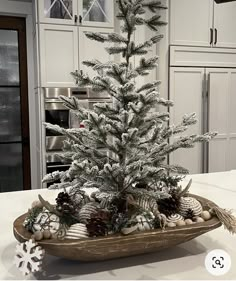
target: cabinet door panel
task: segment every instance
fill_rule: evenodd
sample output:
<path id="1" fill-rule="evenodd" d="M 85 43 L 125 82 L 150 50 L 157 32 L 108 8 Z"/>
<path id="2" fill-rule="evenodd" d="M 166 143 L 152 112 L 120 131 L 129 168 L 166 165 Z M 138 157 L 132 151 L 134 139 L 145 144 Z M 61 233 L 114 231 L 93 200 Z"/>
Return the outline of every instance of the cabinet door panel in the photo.
<path id="1" fill-rule="evenodd" d="M 71 87 L 75 86 L 74 80 L 70 74 L 70 72 L 75 71 L 78 67 L 78 36 L 77 27 L 72 26 L 48 25 L 43 25 L 43 23 L 40 27 L 40 45 L 41 77 L 41 82 L 43 87 Z"/>
<path id="2" fill-rule="evenodd" d="M 210 28 L 212 28 L 212 23 L 213 19 L 212 15 L 213 9 L 213 0 L 170 0 L 170 41 L 172 45 L 180 45 L 203 46 L 210 46 Z"/>
<path id="3" fill-rule="evenodd" d="M 226 154 L 227 148 L 227 139 L 225 138 L 219 138 L 219 137 L 212 140 L 209 145 L 209 168 L 208 172 L 217 172 L 226 171 L 227 169 L 227 152 Z"/>
<path id="4" fill-rule="evenodd" d="M 81 62 L 88 60 L 96 60 L 100 61 L 104 63 L 113 60 L 113 56 L 110 56 L 105 49 L 106 45 L 106 44 L 98 42 L 97 41 L 88 39 L 85 34 L 87 32 L 96 32 L 98 31 L 96 28 L 84 27 L 80 27 L 79 30 L 79 69 L 86 73 L 91 77 L 95 76 L 98 73 L 89 67 L 87 67 Z M 105 35 L 112 31 L 113 30 L 103 28 L 99 28 L 99 31 L 101 33 Z"/>
<path id="5" fill-rule="evenodd" d="M 39 0 L 38 3 L 39 18 L 39 22 L 43 23 L 68 24 L 74 24 L 74 17 L 77 13 L 77 0 Z"/>
<path id="6" fill-rule="evenodd" d="M 175 124 L 176 125 L 180 123 L 185 113 L 189 114 L 193 112 L 197 114 L 198 119 L 198 123 L 188 129 L 183 135 L 197 134 L 201 134 L 203 129 L 202 128 L 202 97 L 204 74 L 204 69 L 198 68 L 177 68 L 171 67 L 170 74 L 170 100 L 174 101 L 174 106 L 170 110 L 170 125 Z M 202 144 L 198 144 L 192 149 L 184 149 L 178 150 L 170 155 L 170 160 L 169 158 L 171 164 L 178 164 L 188 169 L 191 174 L 197 173 L 201 173 L 203 171 Z M 172 142 L 175 138 L 171 140 Z"/>
<path id="7" fill-rule="evenodd" d="M 217 42 L 215 46 L 217 47 L 221 47 L 236 48 L 236 34 L 235 30 L 236 22 L 236 2 L 230 2 L 219 5 L 220 4 L 214 4 L 214 26 L 217 30 Z"/>

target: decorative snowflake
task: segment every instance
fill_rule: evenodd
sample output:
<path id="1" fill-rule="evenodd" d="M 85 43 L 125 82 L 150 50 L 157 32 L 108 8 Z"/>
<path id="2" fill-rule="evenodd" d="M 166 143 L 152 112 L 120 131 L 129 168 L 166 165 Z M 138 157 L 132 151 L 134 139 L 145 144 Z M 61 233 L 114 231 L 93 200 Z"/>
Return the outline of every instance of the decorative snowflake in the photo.
<path id="1" fill-rule="evenodd" d="M 24 275 L 27 275 L 34 272 L 40 271 L 42 264 L 42 262 L 45 252 L 36 242 L 31 239 L 30 240 L 23 243 L 17 244 L 16 249 L 16 254 L 14 260 L 14 262 L 17 267 Z"/>

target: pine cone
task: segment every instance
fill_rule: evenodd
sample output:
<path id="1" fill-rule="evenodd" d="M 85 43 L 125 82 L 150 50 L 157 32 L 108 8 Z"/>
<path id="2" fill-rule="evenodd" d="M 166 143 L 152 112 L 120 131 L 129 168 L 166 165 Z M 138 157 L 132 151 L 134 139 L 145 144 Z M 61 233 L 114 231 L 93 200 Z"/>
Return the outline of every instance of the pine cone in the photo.
<path id="1" fill-rule="evenodd" d="M 76 211 L 75 210 L 72 200 L 70 198 L 69 194 L 64 192 L 60 192 L 62 193 L 59 193 L 57 198 L 56 199 L 56 204 L 57 202 L 56 209 L 63 214 L 67 215 L 72 214 Z"/>
<path id="2" fill-rule="evenodd" d="M 194 211 L 192 209 L 188 209 L 186 215 L 185 214 L 185 219 L 193 219 L 194 215 Z"/>
<path id="3" fill-rule="evenodd" d="M 86 225 L 88 232 L 90 237 L 104 236 L 108 234 L 108 228 L 106 223 L 100 218 L 92 218 L 90 219 L 89 219 L 87 224 Z"/>
<path id="4" fill-rule="evenodd" d="M 174 193 L 171 197 L 163 199 L 159 201 L 158 202 L 158 207 L 159 211 L 167 216 L 169 216 L 173 214 L 178 212 L 179 205 L 180 205 L 179 199 Z"/>
<path id="5" fill-rule="evenodd" d="M 67 204 L 70 200 L 69 194 L 64 192 L 60 192 L 57 197 L 56 199 L 56 203 L 59 205 L 62 205 L 65 201 Z"/>
<path id="6" fill-rule="evenodd" d="M 110 221 L 111 217 L 111 213 L 109 211 L 105 210 L 98 210 L 98 212 L 93 214 L 92 213 L 90 217 L 94 219 L 100 219 L 105 222 L 108 223 Z"/>

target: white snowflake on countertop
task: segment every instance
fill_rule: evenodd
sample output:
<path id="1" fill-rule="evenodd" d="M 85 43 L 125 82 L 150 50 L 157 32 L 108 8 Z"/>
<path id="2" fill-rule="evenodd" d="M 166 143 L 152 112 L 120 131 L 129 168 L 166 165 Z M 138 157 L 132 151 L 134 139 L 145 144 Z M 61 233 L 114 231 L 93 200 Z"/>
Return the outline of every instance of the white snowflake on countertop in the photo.
<path id="1" fill-rule="evenodd" d="M 24 275 L 27 275 L 31 273 L 36 272 L 41 270 L 42 262 L 45 253 L 44 249 L 31 239 L 30 240 L 25 242 L 26 243 L 21 243 L 17 244 L 16 249 L 16 254 L 14 260 L 14 262 L 17 267 Z"/>

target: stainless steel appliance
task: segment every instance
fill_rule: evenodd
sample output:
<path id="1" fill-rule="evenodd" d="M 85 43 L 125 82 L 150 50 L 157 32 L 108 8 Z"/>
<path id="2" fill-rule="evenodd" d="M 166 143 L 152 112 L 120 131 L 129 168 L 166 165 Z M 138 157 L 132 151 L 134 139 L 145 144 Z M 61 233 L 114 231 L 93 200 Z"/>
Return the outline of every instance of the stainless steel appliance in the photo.
<path id="1" fill-rule="evenodd" d="M 45 117 L 45 121 L 54 124 L 58 125 L 64 128 L 77 128 L 81 126 L 81 124 L 79 124 L 77 119 L 71 111 L 65 107 L 59 97 L 62 95 L 68 97 L 76 97 L 84 108 L 92 109 L 95 103 L 101 102 L 112 103 L 110 96 L 106 93 L 102 94 L 98 94 L 93 92 L 88 88 L 44 88 Z M 55 133 L 46 129 L 46 141 L 45 145 L 46 151 L 46 168 L 47 174 L 57 170 L 63 171 L 68 169 L 70 163 L 62 163 L 57 155 L 62 151 L 63 141 L 66 137 Z"/>

